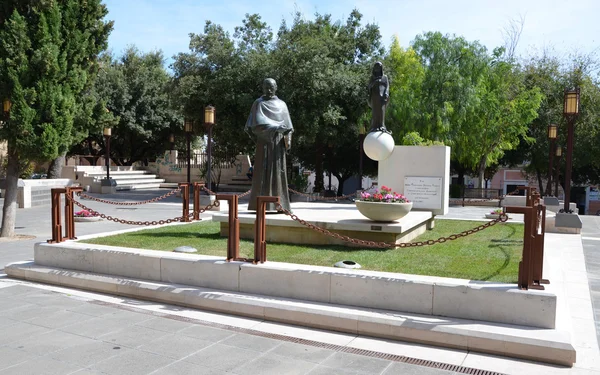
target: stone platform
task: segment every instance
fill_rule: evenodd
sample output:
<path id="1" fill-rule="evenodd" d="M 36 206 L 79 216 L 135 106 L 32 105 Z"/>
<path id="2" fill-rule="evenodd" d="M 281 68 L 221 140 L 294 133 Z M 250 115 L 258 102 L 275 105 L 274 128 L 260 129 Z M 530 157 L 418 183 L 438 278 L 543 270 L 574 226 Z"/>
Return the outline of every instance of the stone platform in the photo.
<path id="1" fill-rule="evenodd" d="M 325 203 L 317 205 L 309 203 L 296 202 L 293 206 L 293 212 L 299 218 L 319 227 L 343 235 L 369 241 L 381 241 L 398 244 L 411 241 L 426 231 L 434 227 L 434 217 L 430 211 L 412 211 L 405 217 L 395 222 L 374 222 L 364 217 L 356 208 L 355 204 Z M 266 222 L 266 241 L 271 242 L 320 245 L 335 245 L 354 246 L 349 243 L 320 233 L 293 220 L 287 215 L 275 213 L 267 213 Z M 246 239 L 254 239 L 254 225 L 257 214 L 253 211 L 244 211 L 245 206 L 240 206 L 240 211 L 238 215 L 240 226 L 240 237 Z M 221 236 L 228 236 L 228 213 L 222 212 L 213 214 L 213 221 L 220 222 Z"/>

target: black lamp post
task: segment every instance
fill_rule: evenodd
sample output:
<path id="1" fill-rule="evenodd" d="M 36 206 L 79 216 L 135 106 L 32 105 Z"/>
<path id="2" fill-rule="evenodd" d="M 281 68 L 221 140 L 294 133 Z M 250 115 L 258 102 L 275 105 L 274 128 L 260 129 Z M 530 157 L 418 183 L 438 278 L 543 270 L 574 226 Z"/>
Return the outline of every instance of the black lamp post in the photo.
<path id="1" fill-rule="evenodd" d="M 175 139 L 174 134 L 170 134 L 169 136 L 170 148 L 171 153 L 174 149 L 174 147 Z"/>
<path id="2" fill-rule="evenodd" d="M 549 124 L 548 127 L 548 135 L 550 147 L 549 156 L 549 164 L 548 179 L 546 192 L 546 196 L 552 196 L 552 181 L 553 162 L 555 143 L 557 136 L 557 124 Z"/>
<path id="3" fill-rule="evenodd" d="M 555 181 L 555 196 L 558 197 L 558 191 L 559 193 L 558 187 L 559 179 L 560 167 L 560 163 L 562 155 L 562 148 L 559 144 L 556 149 L 555 156 L 556 154 L 557 160 L 556 171 L 555 178 L 554 183 Z"/>
<path id="4" fill-rule="evenodd" d="M 110 148 L 111 128 L 106 126 L 103 130 L 103 134 L 105 139 L 105 146 L 106 144 L 105 151 L 106 149 L 105 157 L 106 173 L 107 171 L 106 178 L 108 182 L 110 179 Z"/>
<path id="5" fill-rule="evenodd" d="M 184 122 L 184 129 L 186 134 L 187 150 L 187 183 L 190 184 L 191 182 L 191 134 L 193 130 L 193 120 L 185 117 Z"/>
<path id="6" fill-rule="evenodd" d="M 212 189 L 211 179 L 212 159 L 212 129 L 215 123 L 215 107 L 210 105 L 205 107 L 204 118 L 204 125 L 206 128 L 208 133 L 207 146 L 207 176 L 206 181 L 208 189 Z"/>
<path id="7" fill-rule="evenodd" d="M 579 87 L 571 90 L 565 89 L 564 94 L 564 105 L 563 114 L 567 120 L 568 133 L 567 142 L 567 146 L 565 180 L 565 188 L 564 211 L 566 213 L 570 213 L 570 196 L 572 164 L 574 133 L 574 122 L 579 113 L 579 108 L 580 92 Z"/>
<path id="8" fill-rule="evenodd" d="M 363 157 L 364 151 L 363 146 L 365 135 L 365 126 L 363 125 L 359 125 L 359 174 L 358 179 L 359 177 L 358 186 L 358 190 L 362 190 L 363 189 L 362 185 L 363 173 Z"/>

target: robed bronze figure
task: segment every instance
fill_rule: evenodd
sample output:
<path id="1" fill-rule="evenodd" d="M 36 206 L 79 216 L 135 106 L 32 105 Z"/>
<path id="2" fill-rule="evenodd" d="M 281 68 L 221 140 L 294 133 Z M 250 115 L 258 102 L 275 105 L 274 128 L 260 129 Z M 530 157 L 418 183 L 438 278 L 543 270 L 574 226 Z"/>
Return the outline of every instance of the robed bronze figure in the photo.
<path id="1" fill-rule="evenodd" d="M 256 137 L 256 147 L 255 160 L 253 168 L 252 187 L 248 209 L 256 211 L 256 196 L 280 196 L 280 203 L 284 209 L 290 210 L 290 202 L 289 198 L 286 168 L 286 151 L 291 147 L 291 135 L 293 128 L 288 109 L 286 103 L 278 98 L 275 94 L 277 87 L 275 80 L 271 78 L 266 78 L 263 83 L 263 95 L 253 103 L 250 114 L 244 128 L 252 137 Z M 275 210 L 275 204 L 269 203 L 266 210 Z"/>
<path id="2" fill-rule="evenodd" d="M 383 131 L 389 133 L 385 126 L 385 115 L 386 107 L 389 101 L 389 81 L 387 76 L 383 72 L 383 66 L 381 62 L 376 62 L 373 67 L 372 74 L 368 87 L 369 97 L 368 103 L 372 110 L 372 115 L 370 132 L 375 131 Z"/>

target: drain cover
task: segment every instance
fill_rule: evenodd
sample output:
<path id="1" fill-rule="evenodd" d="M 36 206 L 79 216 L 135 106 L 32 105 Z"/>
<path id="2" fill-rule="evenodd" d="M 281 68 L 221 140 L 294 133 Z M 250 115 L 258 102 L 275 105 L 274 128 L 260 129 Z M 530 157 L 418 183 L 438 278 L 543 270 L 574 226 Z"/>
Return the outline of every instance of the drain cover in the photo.
<path id="1" fill-rule="evenodd" d="M 357 269 L 361 268 L 361 265 L 353 261 L 348 260 L 344 260 L 334 264 L 334 267 L 352 269 Z"/>
<path id="2" fill-rule="evenodd" d="M 197 249 L 194 248 L 189 246 L 182 246 L 178 247 L 173 250 L 174 252 L 189 253 L 193 253 L 197 252 Z"/>

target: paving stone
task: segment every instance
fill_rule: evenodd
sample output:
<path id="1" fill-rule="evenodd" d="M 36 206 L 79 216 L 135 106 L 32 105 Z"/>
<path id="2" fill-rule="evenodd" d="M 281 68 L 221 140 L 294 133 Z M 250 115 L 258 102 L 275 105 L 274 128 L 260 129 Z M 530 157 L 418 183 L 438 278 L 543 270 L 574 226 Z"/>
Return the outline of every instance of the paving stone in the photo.
<path id="1" fill-rule="evenodd" d="M 116 309 L 113 307 L 109 307 L 96 304 L 87 302 L 89 303 L 84 303 L 80 305 L 66 308 L 69 311 L 71 311 L 96 317 L 103 316 L 114 313 Z"/>
<path id="2" fill-rule="evenodd" d="M 155 370 L 155 369 L 164 367 L 173 362 L 172 358 L 169 358 L 154 354 L 135 350 L 126 351 L 110 358 L 92 365 L 90 369 L 111 374 L 119 374 L 138 375 L 147 374 Z"/>
<path id="3" fill-rule="evenodd" d="M 123 348 L 105 342 L 93 340 L 94 341 L 58 351 L 49 354 L 50 357 L 59 360 L 78 365 L 82 367 L 88 367 L 106 359 L 123 353 L 132 349 Z"/>
<path id="4" fill-rule="evenodd" d="M 315 363 L 321 363 L 336 352 L 331 350 L 293 343 L 284 342 L 270 352 L 284 357 Z"/>
<path id="5" fill-rule="evenodd" d="M 121 330 L 115 331 L 99 336 L 98 339 L 117 345 L 125 346 L 131 348 L 136 348 L 148 342 L 155 340 L 168 334 L 167 332 L 155 330 L 145 327 L 133 325 L 129 325 Z"/>
<path id="6" fill-rule="evenodd" d="M 208 367 L 225 371 L 231 371 L 252 360 L 261 356 L 261 353 L 257 351 L 244 349 L 227 345 L 218 344 L 214 344 L 184 359 L 184 361 L 206 366 Z"/>
<path id="7" fill-rule="evenodd" d="M 18 297 L 26 295 L 24 294 L 34 293 L 39 289 L 24 285 L 15 285 L 5 288 L 1 288 L 0 291 L 0 296 L 13 296 Z"/>
<path id="8" fill-rule="evenodd" d="M 51 329 L 35 325 L 22 322 L 15 322 L 15 324 L 3 327 L 1 334 L 2 342 L 9 342 L 13 341 L 22 340 L 30 337 L 35 334 L 41 334 L 46 333 L 51 331 Z"/>
<path id="9" fill-rule="evenodd" d="M 168 334 L 167 335 L 158 339 L 140 346 L 138 349 L 144 351 L 158 354 L 175 359 L 181 359 L 213 344 L 213 342 L 188 336 Z"/>
<path id="10" fill-rule="evenodd" d="M 281 344 L 282 342 L 277 340 L 256 336 L 245 334 L 237 334 L 220 342 L 221 344 L 233 346 L 246 349 L 253 350 L 261 352 L 265 352 L 270 350 Z"/>
<path id="11" fill-rule="evenodd" d="M 193 326 L 182 330 L 178 332 L 179 334 L 196 338 L 206 340 L 213 342 L 218 342 L 227 338 L 235 334 L 234 332 L 226 330 L 199 325 L 193 325 Z"/>
<path id="12" fill-rule="evenodd" d="M 8 297 L 8 298 L 0 295 L 0 299 L 3 303 L 0 303 L 0 315 L 2 312 L 6 312 L 13 309 L 20 308 L 27 306 L 31 307 L 35 306 L 35 305 L 21 300 Z M 8 289 L 10 288 L 6 288 L 4 289 Z"/>
<path id="13" fill-rule="evenodd" d="M 136 324 L 142 326 L 157 330 L 173 333 L 181 331 L 181 330 L 195 326 L 195 324 L 176 320 L 164 317 L 158 317 L 146 320 Z"/>
<path id="14" fill-rule="evenodd" d="M 390 365 L 383 373 L 383 375 L 451 375 L 456 374 L 455 372 L 432 368 L 428 367 L 395 362 Z"/>
<path id="15" fill-rule="evenodd" d="M 133 323 L 128 323 L 120 319 L 106 318 L 108 317 L 102 316 L 93 318 L 77 323 L 60 328 L 61 331 L 73 333 L 79 335 L 93 338 L 97 338 L 111 332 L 119 331 L 126 327 L 135 324 Z"/>
<path id="16" fill-rule="evenodd" d="M 90 344 L 94 342 L 92 339 L 60 331 L 51 331 L 46 333 L 37 335 L 33 335 L 24 339 L 20 340 L 11 341 L 8 346 L 39 355 L 43 355 L 67 348 L 86 344 Z"/>
<path id="17" fill-rule="evenodd" d="M 0 316 L 0 329 L 5 326 L 13 325 L 14 324 L 17 322 L 16 320 L 5 317 Z"/>
<path id="18" fill-rule="evenodd" d="M 234 373 L 229 372 L 192 363 L 183 361 L 179 361 L 167 366 L 152 373 L 152 375 L 171 375 L 175 374 L 180 375 L 233 375 Z"/>
<path id="19" fill-rule="evenodd" d="M 0 312 L 0 316 L 6 317 L 12 319 L 24 322 L 31 319 L 47 316 L 62 310 L 58 307 L 41 307 L 37 305 L 33 304 L 26 304 L 16 308 L 12 309 L 3 311 Z"/>
<path id="20" fill-rule="evenodd" d="M 348 369 L 353 371 L 374 374 L 379 374 L 390 365 L 390 361 L 353 354 L 337 352 L 323 362 L 321 365 L 338 369 Z"/>
<path id="21" fill-rule="evenodd" d="M 349 369 L 343 368 L 334 368 L 326 366 L 320 365 L 317 366 L 308 373 L 310 375 L 357 375 L 357 372 Z M 379 373 L 372 372 L 369 374 L 377 374 Z"/>
<path id="22" fill-rule="evenodd" d="M 41 316 L 36 318 L 30 319 L 27 321 L 28 323 L 38 325 L 49 328 L 59 328 L 70 325 L 86 321 L 93 318 L 92 316 L 69 311 L 63 310 L 45 316 Z"/>
<path id="23" fill-rule="evenodd" d="M 241 375 L 253 375 L 257 374 L 266 375 L 278 375 L 282 374 L 291 375 L 301 375 L 309 373 L 314 368 L 318 365 L 314 363 L 298 360 L 293 360 L 285 357 L 270 353 L 268 354 L 242 365 L 234 370 L 235 373 Z"/>
<path id="24" fill-rule="evenodd" d="M 12 348 L 5 346 L 0 347 L 0 370 L 13 366 L 26 361 L 31 358 L 31 354 L 21 350 Z"/>
<path id="25" fill-rule="evenodd" d="M 3 375 L 8 375 L 12 374 L 17 375 L 38 375 L 42 374 L 47 375 L 59 375 L 70 374 L 81 368 L 75 365 L 63 362 L 47 357 L 37 357 L 8 368 L 1 371 Z"/>

